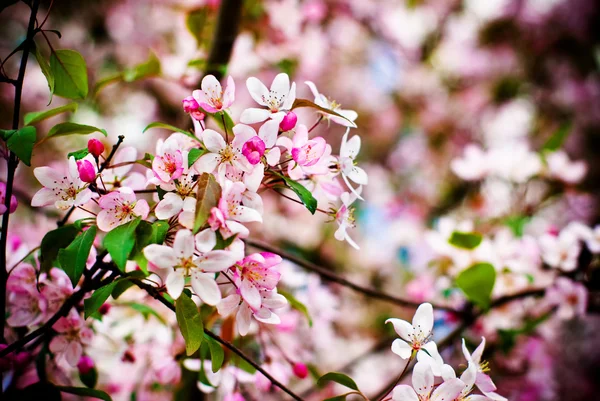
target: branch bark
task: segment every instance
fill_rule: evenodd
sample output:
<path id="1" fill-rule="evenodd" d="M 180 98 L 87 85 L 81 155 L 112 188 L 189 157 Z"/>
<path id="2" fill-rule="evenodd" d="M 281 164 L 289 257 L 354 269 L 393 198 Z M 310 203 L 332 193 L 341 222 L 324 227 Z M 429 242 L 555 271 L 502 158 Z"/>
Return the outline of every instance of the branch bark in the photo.
<path id="1" fill-rule="evenodd" d="M 232 52 L 234 43 L 239 31 L 239 27 L 241 20 L 243 0 L 222 0 L 218 15 L 217 24 L 214 34 L 213 45 L 209 54 L 207 61 L 206 75 L 212 74 L 220 81 L 223 77 L 224 73 Z"/>

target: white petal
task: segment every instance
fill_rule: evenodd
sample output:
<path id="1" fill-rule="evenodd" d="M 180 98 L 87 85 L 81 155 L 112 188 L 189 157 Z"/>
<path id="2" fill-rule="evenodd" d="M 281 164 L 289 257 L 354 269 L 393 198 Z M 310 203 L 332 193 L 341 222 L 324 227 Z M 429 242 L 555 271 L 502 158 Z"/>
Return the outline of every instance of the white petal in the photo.
<path id="1" fill-rule="evenodd" d="M 417 393 L 425 399 L 430 394 L 433 389 L 434 383 L 434 375 L 429 364 L 420 362 L 415 365 L 413 372 L 412 379 L 413 387 Z"/>
<path id="2" fill-rule="evenodd" d="M 200 174 L 205 173 L 212 173 L 215 169 L 221 160 L 221 155 L 214 153 L 208 153 L 203 155 L 195 162 L 193 166 L 194 170 Z"/>
<path id="3" fill-rule="evenodd" d="M 407 359 L 411 357 L 412 351 L 412 347 L 404 341 L 400 339 L 396 339 L 392 344 L 391 349 L 392 351 L 403 359 Z"/>
<path id="4" fill-rule="evenodd" d="M 176 270 L 168 274 L 166 281 L 166 286 L 168 294 L 174 299 L 178 299 L 184 289 L 185 281 L 182 270 Z"/>
<path id="5" fill-rule="evenodd" d="M 399 336 L 401 338 L 407 341 L 410 341 L 410 337 L 413 333 L 413 329 L 412 325 L 408 322 L 400 319 L 395 318 L 387 319 L 385 323 L 392 323 L 394 329 Z"/>
<path id="6" fill-rule="evenodd" d="M 158 267 L 163 269 L 167 268 L 171 268 L 176 265 L 177 261 L 173 249 L 167 246 L 155 244 L 151 244 L 143 249 L 143 253 L 147 260 Z"/>
<path id="7" fill-rule="evenodd" d="M 188 258 L 193 256 L 194 250 L 194 236 L 190 230 L 179 230 L 176 235 L 173 245 L 173 249 L 176 257 L 183 258 Z"/>
<path id="8" fill-rule="evenodd" d="M 272 148 L 276 142 L 279 129 L 279 123 L 275 121 L 271 120 L 266 122 L 261 126 L 259 130 L 258 135 L 263 141 L 267 149 Z"/>
<path id="9" fill-rule="evenodd" d="M 398 385 L 393 389 L 392 398 L 393 401 L 419 401 L 419 399 L 413 388 L 407 385 Z"/>
<path id="10" fill-rule="evenodd" d="M 156 207 L 155 212 L 156 217 L 161 220 L 165 220 L 170 218 L 174 216 L 179 213 L 182 209 L 183 205 L 183 201 L 179 195 L 175 193 L 167 193 L 159 203 Z"/>
<path id="11" fill-rule="evenodd" d="M 221 150 L 225 148 L 226 146 L 225 140 L 223 138 L 219 133 L 215 131 L 210 129 L 205 129 L 202 134 L 202 140 L 205 146 L 210 152 L 217 153 Z"/>
<path id="12" fill-rule="evenodd" d="M 211 251 L 215 246 L 217 242 L 216 235 L 211 229 L 206 229 L 196 234 L 195 239 L 195 244 L 197 250 L 203 253 Z"/>
<path id="13" fill-rule="evenodd" d="M 246 85 L 251 96 L 257 103 L 263 106 L 267 106 L 263 98 L 267 98 L 269 95 L 269 91 L 266 87 L 261 81 L 254 77 L 249 77 L 246 82 Z"/>
<path id="14" fill-rule="evenodd" d="M 269 118 L 271 114 L 270 110 L 266 109 L 252 108 L 248 108 L 243 111 L 240 117 L 240 122 L 247 124 L 252 124 L 264 121 Z"/>
<path id="15" fill-rule="evenodd" d="M 413 322 L 414 334 L 419 338 L 423 339 L 429 336 L 433 328 L 433 309 L 431 304 L 427 303 L 422 303 L 417 309 L 413 318 Z"/>
<path id="16" fill-rule="evenodd" d="M 194 291 L 202 300 L 205 303 L 213 306 L 218 304 L 221 300 L 221 293 L 219 288 L 212 274 L 202 273 L 197 271 L 193 271 L 191 279 L 191 284 Z"/>
<path id="17" fill-rule="evenodd" d="M 451 379 L 444 382 L 434 391 L 430 400 L 433 401 L 447 401 L 456 399 L 458 397 L 465 385 L 460 379 Z"/>
<path id="18" fill-rule="evenodd" d="M 285 73 L 279 73 L 274 79 L 272 83 L 270 88 L 271 92 L 271 96 L 275 96 L 278 98 L 282 98 L 287 96 L 290 91 L 290 85 L 289 76 Z"/>
<path id="19" fill-rule="evenodd" d="M 240 291 L 243 298 L 248 304 L 251 307 L 256 310 L 260 308 L 262 299 L 258 290 L 249 280 L 242 280 Z"/>

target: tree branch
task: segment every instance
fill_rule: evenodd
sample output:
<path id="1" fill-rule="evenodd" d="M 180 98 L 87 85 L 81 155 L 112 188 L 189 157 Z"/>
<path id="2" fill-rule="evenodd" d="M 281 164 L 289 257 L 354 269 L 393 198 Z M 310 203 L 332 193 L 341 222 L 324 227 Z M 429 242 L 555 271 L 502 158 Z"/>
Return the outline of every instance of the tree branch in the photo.
<path id="1" fill-rule="evenodd" d="M 239 27 L 241 20 L 243 0 L 222 0 L 219 11 L 216 28 L 214 34 L 213 45 L 209 54 L 205 75 L 213 74 L 217 80 L 221 80 L 223 76 L 232 52 L 234 43 L 239 31 Z"/>

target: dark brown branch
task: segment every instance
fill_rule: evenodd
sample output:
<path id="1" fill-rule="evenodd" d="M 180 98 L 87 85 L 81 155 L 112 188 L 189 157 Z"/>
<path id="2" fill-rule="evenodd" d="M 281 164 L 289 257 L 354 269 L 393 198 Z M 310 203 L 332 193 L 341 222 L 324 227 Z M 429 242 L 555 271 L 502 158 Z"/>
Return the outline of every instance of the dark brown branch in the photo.
<path id="1" fill-rule="evenodd" d="M 235 40 L 238 35 L 242 12 L 243 0 L 222 0 L 219 11 L 216 28 L 214 33 L 213 44 L 207 62 L 206 75 L 212 74 L 219 80 L 223 79 L 224 72 L 230 58 Z"/>
<path id="2" fill-rule="evenodd" d="M 332 271 L 305 260 L 283 250 L 268 244 L 261 241 L 246 239 L 246 243 L 251 246 L 260 249 L 277 254 L 286 259 L 302 267 L 319 275 L 326 280 L 334 282 L 366 295 L 372 298 L 382 300 L 394 304 L 405 307 L 417 308 L 421 303 L 393 296 L 374 289 L 361 286 L 351 282 L 344 278 L 337 275 Z M 461 316 L 464 312 L 455 309 L 447 306 L 439 305 L 433 305 L 434 309 L 449 311 Z"/>

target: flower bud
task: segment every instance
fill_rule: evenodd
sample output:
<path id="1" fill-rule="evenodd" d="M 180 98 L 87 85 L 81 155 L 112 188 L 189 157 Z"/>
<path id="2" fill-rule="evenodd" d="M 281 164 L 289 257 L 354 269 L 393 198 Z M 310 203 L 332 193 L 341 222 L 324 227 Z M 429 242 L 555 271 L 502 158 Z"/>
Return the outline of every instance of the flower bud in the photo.
<path id="1" fill-rule="evenodd" d="M 307 377 L 308 375 L 308 369 L 306 365 L 302 363 L 299 362 L 294 364 L 293 368 L 293 372 L 298 378 L 303 379 Z"/>
<path id="2" fill-rule="evenodd" d="M 198 110 L 200 106 L 193 96 L 189 96 L 185 98 L 182 100 L 184 112 L 189 113 Z"/>
<path id="3" fill-rule="evenodd" d="M 108 303 L 103 303 L 105 304 L 102 304 L 98 310 L 98 311 L 101 315 L 105 315 L 110 311 L 111 307 L 112 306 Z"/>
<path id="4" fill-rule="evenodd" d="M 6 212 L 6 208 L 5 204 L 6 200 L 5 194 L 6 192 L 6 185 L 4 182 L 0 182 L 0 215 L 4 214 Z M 18 205 L 18 203 L 17 198 L 13 195 L 11 195 L 11 199 L 9 207 L 9 213 L 13 213 L 16 209 Z"/>
<path id="5" fill-rule="evenodd" d="M 265 144 L 261 138 L 257 136 L 254 136 L 245 143 L 242 148 L 242 153 L 253 166 L 259 163 L 261 158 L 265 152 Z"/>
<path id="6" fill-rule="evenodd" d="M 96 177 L 96 172 L 92 163 L 88 160 L 78 160 L 77 163 L 78 172 L 81 180 L 85 182 L 90 183 L 94 182 Z"/>
<path id="7" fill-rule="evenodd" d="M 83 355 L 80 359 L 77 365 L 78 370 L 81 375 L 85 375 L 89 373 L 94 367 L 94 361 L 89 356 L 85 355 Z"/>
<path id="8" fill-rule="evenodd" d="M 297 116 L 294 112 L 290 111 L 286 115 L 282 120 L 280 123 L 280 129 L 283 131 L 288 131 L 292 129 L 296 126 L 297 120 Z"/>
<path id="9" fill-rule="evenodd" d="M 87 147 L 89 152 L 96 158 L 97 158 L 104 152 L 105 148 L 103 144 L 103 143 L 96 139 L 90 139 L 88 142 Z"/>

